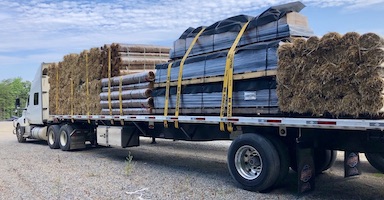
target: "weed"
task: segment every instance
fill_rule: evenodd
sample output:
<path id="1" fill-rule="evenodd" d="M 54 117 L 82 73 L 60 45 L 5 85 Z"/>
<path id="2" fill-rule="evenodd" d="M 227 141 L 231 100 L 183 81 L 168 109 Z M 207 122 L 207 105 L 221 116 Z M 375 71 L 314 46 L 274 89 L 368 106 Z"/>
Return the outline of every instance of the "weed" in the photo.
<path id="1" fill-rule="evenodd" d="M 135 164 L 132 160 L 133 160 L 133 156 L 132 156 L 130 151 L 127 157 L 126 156 L 125 165 L 125 175 L 129 176 L 131 173 L 133 169 Z"/>
<path id="2" fill-rule="evenodd" d="M 100 177 L 100 175 L 92 172 L 88 172 L 86 176 L 89 177 Z"/>
<path id="3" fill-rule="evenodd" d="M 384 177 L 384 174 L 380 173 L 374 173 L 373 176 L 380 178 Z"/>

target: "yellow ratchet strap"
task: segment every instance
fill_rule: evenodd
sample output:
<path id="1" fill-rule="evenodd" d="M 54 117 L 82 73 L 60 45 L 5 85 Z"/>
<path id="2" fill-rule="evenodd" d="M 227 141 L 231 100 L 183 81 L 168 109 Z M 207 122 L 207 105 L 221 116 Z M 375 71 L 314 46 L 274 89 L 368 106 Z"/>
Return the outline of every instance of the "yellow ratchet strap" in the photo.
<path id="1" fill-rule="evenodd" d="M 180 102 L 181 90 L 182 77 L 183 69 L 185 61 L 190 53 L 193 47 L 197 41 L 199 37 L 205 29 L 206 28 L 202 28 L 198 34 L 195 37 L 189 47 L 187 51 L 183 57 L 180 63 L 179 70 L 178 80 L 177 87 L 176 102 L 175 113 L 175 117 L 177 118 L 179 115 Z M 179 128 L 178 120 L 176 119 L 175 124 L 175 128 Z"/>
<path id="2" fill-rule="evenodd" d="M 109 107 L 110 115 L 112 115 L 112 111 L 111 96 L 111 49 L 109 46 L 108 53 L 108 103 Z"/>
<path id="3" fill-rule="evenodd" d="M 56 89 L 57 87 L 56 92 L 56 104 L 55 113 L 58 114 L 59 114 L 58 107 L 58 101 L 59 95 L 59 91 L 58 91 L 60 87 L 59 86 L 59 67 L 60 66 L 56 65 Z"/>
<path id="4" fill-rule="evenodd" d="M 85 52 L 85 60 L 86 76 L 86 101 L 87 113 L 88 123 L 90 123 L 89 114 L 90 116 L 89 105 L 89 74 L 88 57 L 88 52 Z"/>
<path id="5" fill-rule="evenodd" d="M 111 47 L 109 47 L 108 50 L 108 100 L 110 115 L 112 116 L 113 113 L 112 112 L 111 94 Z M 114 124 L 114 120 L 112 118 L 111 120 L 111 124 Z"/>
<path id="6" fill-rule="evenodd" d="M 122 96 L 122 84 L 123 80 L 122 76 L 120 76 L 119 89 L 119 98 L 120 114 L 121 116 L 124 115 L 123 111 Z M 121 120 L 121 125 L 124 125 L 124 120 Z"/>
<path id="7" fill-rule="evenodd" d="M 168 113 L 169 98 L 170 86 L 170 82 L 171 76 L 170 78 L 172 65 L 173 64 L 172 62 L 168 64 L 167 76 L 166 85 L 165 99 L 164 112 L 164 116 L 167 117 Z M 168 128 L 168 121 L 166 120 L 164 120 L 164 127 L 167 128 Z"/>
<path id="8" fill-rule="evenodd" d="M 225 68 L 223 84 L 222 97 L 220 113 L 220 118 L 224 118 L 226 105 L 227 103 L 227 117 L 232 117 L 232 112 L 233 90 L 233 71 L 234 61 L 235 51 L 238 44 L 247 27 L 249 23 L 249 20 L 248 22 L 244 24 L 242 28 L 238 34 L 234 42 L 228 52 L 226 60 L 226 64 Z M 228 131 L 232 133 L 233 129 L 232 123 L 228 123 L 227 128 Z M 225 131 L 224 123 L 220 121 L 220 129 L 221 131 Z"/>
<path id="9" fill-rule="evenodd" d="M 70 80 L 71 84 L 70 82 L 71 86 L 71 121 L 74 122 L 73 116 L 74 114 L 74 82 L 72 78 Z"/>

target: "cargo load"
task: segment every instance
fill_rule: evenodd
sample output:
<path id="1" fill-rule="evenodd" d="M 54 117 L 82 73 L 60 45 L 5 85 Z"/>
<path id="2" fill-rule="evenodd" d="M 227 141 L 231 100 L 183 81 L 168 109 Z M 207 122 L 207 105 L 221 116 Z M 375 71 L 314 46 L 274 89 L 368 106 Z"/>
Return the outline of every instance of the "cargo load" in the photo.
<path id="1" fill-rule="evenodd" d="M 355 32 L 349 32 L 343 35 L 333 32 L 327 34 L 320 38 L 316 37 L 311 37 L 307 40 L 301 39 L 296 39 L 291 43 L 287 43 L 279 47 L 278 54 L 277 94 L 279 101 L 279 107 L 283 112 L 306 113 L 318 116 L 329 114 L 333 116 L 368 117 L 383 115 L 384 109 L 384 98 L 383 96 L 384 84 L 383 80 L 384 76 L 384 39 L 378 35 L 373 33 L 369 33 L 361 35 Z"/>
<path id="2" fill-rule="evenodd" d="M 281 42 L 290 40 L 295 37 L 309 37 L 314 35 L 308 24 L 306 17 L 299 13 L 304 6 L 300 1 L 270 8 L 257 16 L 238 15 L 215 23 L 207 27 L 189 28 L 174 43 L 174 47 L 171 51 L 171 61 L 164 64 L 157 64 L 156 69 L 155 87 L 152 93 L 154 102 L 154 113 L 163 114 L 165 109 L 170 113 L 174 113 L 178 106 L 181 114 L 217 114 L 228 107 L 227 102 L 223 102 L 223 82 L 230 51 L 234 48 L 233 59 L 233 74 L 232 103 L 233 114 L 239 115 L 250 114 L 276 114 L 278 110 L 278 101 L 276 93 L 276 72 L 278 65 L 277 51 Z M 179 79 L 183 81 L 178 104 L 177 89 Z M 170 84 L 166 82 L 168 76 Z M 166 95 L 170 95 L 168 101 Z"/>
<path id="3" fill-rule="evenodd" d="M 103 78 L 111 79 L 124 75 L 135 74 L 139 72 L 144 72 L 152 74 L 156 64 L 168 61 L 170 48 L 159 46 L 150 45 L 128 44 L 113 43 L 99 48 L 93 48 L 84 51 L 79 54 L 71 54 L 64 56 L 63 61 L 50 65 L 48 71 L 50 90 L 49 101 L 51 102 L 49 106 L 50 114 L 57 114 L 96 115 L 102 113 L 102 108 L 105 107 L 105 98 L 102 92 L 106 85 L 102 81 Z M 129 90 L 136 87 L 142 88 L 142 86 L 127 86 L 124 83 L 123 91 Z M 110 86 L 111 91 L 119 91 L 118 84 L 114 84 Z M 152 84 L 144 87 L 154 88 Z M 108 88 L 105 92 L 108 92 Z"/>

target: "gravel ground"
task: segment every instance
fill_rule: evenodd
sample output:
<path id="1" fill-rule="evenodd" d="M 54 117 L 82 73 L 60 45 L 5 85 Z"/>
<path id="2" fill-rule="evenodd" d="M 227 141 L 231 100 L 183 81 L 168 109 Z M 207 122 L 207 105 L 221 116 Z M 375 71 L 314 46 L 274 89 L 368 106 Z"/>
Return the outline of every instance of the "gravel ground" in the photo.
<path id="1" fill-rule="evenodd" d="M 158 144 L 152 146 L 148 138 L 141 138 L 141 146 L 127 149 L 111 148 L 88 148 L 84 150 L 67 152 L 49 149 L 45 142 L 29 140 L 24 144 L 19 144 L 12 132 L 12 122 L 0 122 L 0 199 L 232 199 L 365 199 L 384 199 L 384 176 L 368 164 L 364 156 L 361 157 L 364 174 L 360 176 L 346 179 L 343 178 L 343 156 L 340 152 L 334 167 L 319 176 L 316 180 L 316 191 L 300 196 L 296 196 L 296 174 L 291 171 L 283 187 L 266 194 L 241 190 L 233 181 L 227 169 L 226 162 L 226 153 L 230 143 L 225 141 L 213 142 L 188 142 L 165 140 L 158 140 Z M 129 152 L 133 157 L 132 162 L 125 162 Z"/>

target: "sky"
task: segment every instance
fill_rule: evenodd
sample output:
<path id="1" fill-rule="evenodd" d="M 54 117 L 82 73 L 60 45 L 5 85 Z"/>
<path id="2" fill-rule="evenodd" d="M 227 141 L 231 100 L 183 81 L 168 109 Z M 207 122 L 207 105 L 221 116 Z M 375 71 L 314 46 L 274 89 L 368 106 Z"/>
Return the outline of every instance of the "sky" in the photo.
<path id="1" fill-rule="evenodd" d="M 65 1 L 53 0 L 0 0 L 0 81 L 6 79 L 20 77 L 25 80 L 32 81 L 37 69 L 42 62 L 58 62 L 68 53 L 78 53 L 83 50 L 101 46 L 115 42 L 134 44 L 145 44 L 162 45 L 171 47 L 176 39 L 189 27 L 208 26 L 219 20 L 240 14 L 256 16 L 271 6 L 292 2 L 285 0 L 69 0 Z M 347 32 L 354 31 L 361 33 L 374 32 L 384 37 L 384 0 L 310 0 L 302 2 L 307 6 L 300 12 L 307 17 L 310 25 L 316 35 L 321 36 L 329 32 L 338 32 L 343 34 Z"/>

